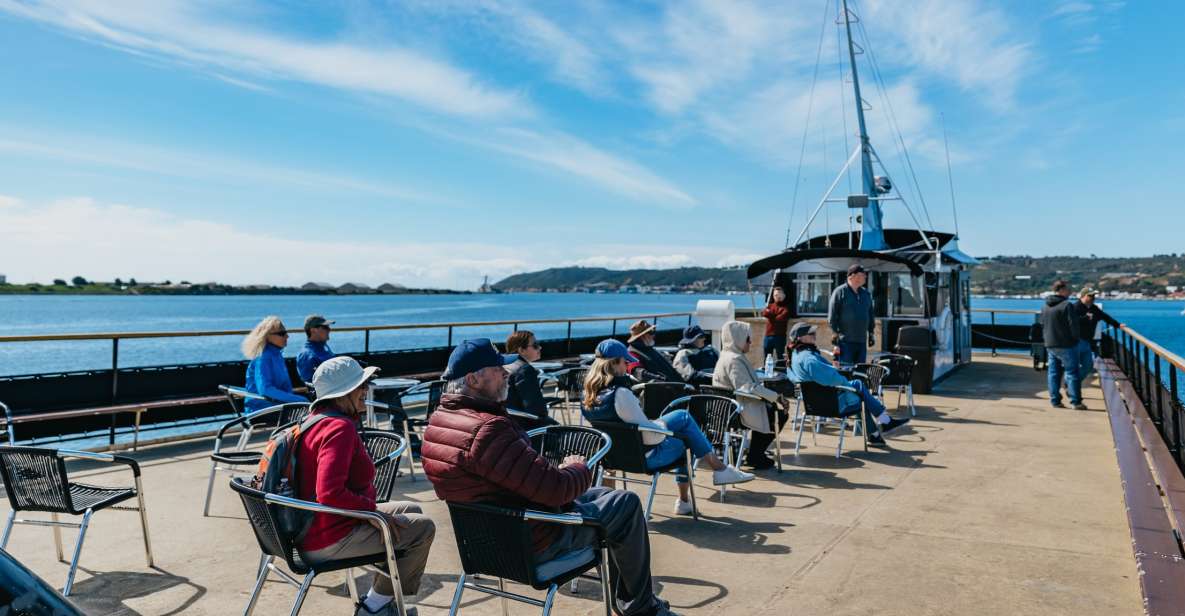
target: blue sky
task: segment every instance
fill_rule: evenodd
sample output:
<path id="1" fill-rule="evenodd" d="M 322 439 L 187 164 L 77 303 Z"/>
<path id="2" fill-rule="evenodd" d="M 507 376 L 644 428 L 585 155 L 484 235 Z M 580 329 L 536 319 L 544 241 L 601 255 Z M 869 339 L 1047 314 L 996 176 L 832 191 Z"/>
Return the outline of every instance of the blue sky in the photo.
<path id="1" fill-rule="evenodd" d="M 782 249 L 792 212 L 795 236 L 853 145 L 852 95 L 840 83 L 834 2 L 525 3 L 478 0 L 284 2 L 153 0 L 0 0 L 0 271 L 16 282 L 64 277 L 214 280 L 243 283 L 359 282 L 473 288 L 482 278 L 559 265 L 659 266 L 736 264 Z M 1178 184 L 1185 165 L 1185 85 L 1173 46 L 1185 9 L 1180 3 L 1096 1 L 1030 2 L 860 0 L 852 4 L 867 31 L 884 87 L 883 98 L 866 55 L 859 60 L 872 138 L 899 187 L 910 183 L 890 120 L 899 126 L 935 229 L 953 230 L 941 121 L 949 132 L 962 245 L 970 254 L 1142 255 L 1182 251 Z M 811 233 L 846 229 L 846 210 L 819 217 Z M 911 225 L 904 207 L 892 203 L 885 214 L 888 226 Z M 926 218 L 912 188 L 906 192 L 917 216 Z M 795 179 L 803 150 L 802 177 L 795 199 Z"/>

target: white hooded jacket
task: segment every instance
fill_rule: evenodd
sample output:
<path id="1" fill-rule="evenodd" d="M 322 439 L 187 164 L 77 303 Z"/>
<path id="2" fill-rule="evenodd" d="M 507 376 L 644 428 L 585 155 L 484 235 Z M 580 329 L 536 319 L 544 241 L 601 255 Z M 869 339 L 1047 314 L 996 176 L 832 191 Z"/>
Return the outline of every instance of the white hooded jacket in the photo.
<path id="1" fill-rule="evenodd" d="M 742 423 L 747 427 L 760 432 L 773 433 L 766 408 L 766 402 L 775 403 L 780 399 L 778 393 L 763 386 L 754 369 L 743 351 L 745 340 L 751 337 L 751 328 L 746 322 L 731 321 L 724 324 L 721 339 L 721 353 L 713 374 L 712 386 L 734 390 L 742 407 Z"/>

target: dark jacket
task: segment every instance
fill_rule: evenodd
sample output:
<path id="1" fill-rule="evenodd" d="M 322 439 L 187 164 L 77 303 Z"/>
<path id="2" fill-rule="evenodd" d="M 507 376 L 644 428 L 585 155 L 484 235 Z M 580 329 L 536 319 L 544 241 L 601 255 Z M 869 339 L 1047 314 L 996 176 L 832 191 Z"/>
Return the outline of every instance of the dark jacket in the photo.
<path id="1" fill-rule="evenodd" d="M 1097 324 L 1101 321 L 1106 323 L 1114 327 L 1118 327 L 1120 323 L 1096 305 L 1092 304 L 1088 307 L 1080 301 L 1074 304 L 1074 307 L 1079 319 L 1080 325 L 1079 335 L 1081 339 L 1089 342 L 1093 341 Z"/>
<path id="2" fill-rule="evenodd" d="M 1052 294 L 1046 298 L 1046 303 L 1041 312 L 1040 318 L 1043 329 L 1043 343 L 1046 348 L 1072 348 L 1077 346 L 1081 329 L 1079 316 L 1073 303 L 1069 302 L 1067 298 L 1057 294 Z"/>
<path id="3" fill-rule="evenodd" d="M 653 346 L 631 343 L 629 347 L 630 354 L 637 358 L 638 367 L 630 366 L 630 373 L 638 380 L 644 382 L 655 381 L 684 382 L 683 378 L 673 365 L 665 356 Z"/>
<path id="4" fill-rule="evenodd" d="M 592 484 L 592 472 L 583 464 L 575 464 L 561 469 L 533 449 L 529 438 L 506 414 L 503 405 L 458 394 L 444 394 L 424 433 L 421 458 L 424 471 L 432 483 L 436 494 L 442 500 L 457 502 L 490 502 L 507 506 L 556 511 L 586 491 Z M 540 551 L 552 543 L 562 530 L 559 524 L 534 525 L 533 540 L 535 550 Z"/>
<path id="5" fill-rule="evenodd" d="M 527 412 L 542 418 L 549 416 L 548 410 L 539 381 L 539 371 L 528 362 L 521 358 L 506 367 L 509 374 L 509 386 L 506 406 L 513 409 Z"/>
<path id="6" fill-rule="evenodd" d="M 836 288 L 831 294 L 828 311 L 828 322 L 832 331 L 842 341 L 863 343 L 867 337 L 875 333 L 876 321 L 874 311 L 873 299 L 867 288 L 862 286 L 854 292 L 849 284 L 845 283 Z"/>

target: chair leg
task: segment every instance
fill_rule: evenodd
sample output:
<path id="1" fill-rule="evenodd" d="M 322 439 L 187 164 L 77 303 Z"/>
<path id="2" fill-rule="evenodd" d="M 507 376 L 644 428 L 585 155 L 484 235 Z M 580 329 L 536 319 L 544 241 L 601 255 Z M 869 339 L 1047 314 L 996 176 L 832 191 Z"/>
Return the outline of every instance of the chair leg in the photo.
<path id="1" fill-rule="evenodd" d="M 56 524 L 52 528 L 54 536 L 55 545 L 57 560 L 60 562 L 64 562 L 63 546 L 60 527 L 56 525 L 59 521 L 59 517 L 57 513 L 51 513 L 51 519 Z"/>
<path id="2" fill-rule="evenodd" d="M 203 510 L 203 517 L 208 517 L 211 499 L 216 475 L 218 468 L 217 461 L 212 461 L 212 464 L 208 480 L 208 484 L 205 499 Z"/>
<path id="3" fill-rule="evenodd" d="M 404 434 L 408 441 L 409 446 L 406 458 L 408 462 L 409 470 L 412 481 L 416 481 L 414 455 L 410 448 L 411 441 L 410 437 L 412 433 L 410 427 L 408 420 L 406 418 L 403 420 Z"/>
<path id="4" fill-rule="evenodd" d="M 910 409 L 911 416 L 916 418 L 916 409 L 914 403 L 914 397 L 912 388 L 912 384 L 907 386 L 908 395 L 907 397 Z"/>
<path id="5" fill-rule="evenodd" d="M 798 425 L 798 431 L 796 439 L 795 450 L 796 457 L 799 453 L 801 445 L 802 437 L 805 430 L 805 426 L 806 416 L 804 415 L 801 419 Z"/>
<path id="6" fill-rule="evenodd" d="M 138 504 L 138 508 L 142 529 L 142 533 L 146 555 L 147 567 L 153 567 L 154 561 L 152 552 L 144 497 L 142 485 L 140 477 L 135 477 L 135 486 L 137 494 Z"/>
<path id="7" fill-rule="evenodd" d="M 604 604 L 605 616 L 613 616 L 612 604 L 613 605 L 610 583 L 609 568 L 609 557 L 607 548 L 601 546 L 601 562 L 599 566 L 599 574 L 601 579 L 602 595 L 602 599 Z"/>
<path id="8" fill-rule="evenodd" d="M 776 411 L 774 414 L 774 426 L 775 430 L 774 437 L 774 441 L 777 469 L 780 474 L 783 470 L 783 467 L 781 445 L 780 433 L 782 426 L 779 422 L 779 416 Z"/>
<path id="9" fill-rule="evenodd" d="M 508 600 L 504 595 L 500 597 L 501 604 L 502 616 L 508 616 Z M 505 582 L 503 578 L 499 577 L 498 580 L 499 590 L 503 593 L 505 593 Z M 554 593 L 556 585 L 552 584 L 548 594 Z M 545 614 L 547 608 L 545 606 Z"/>
<path id="10" fill-rule="evenodd" d="M 552 584 L 549 588 L 543 604 L 542 616 L 550 616 L 551 611 L 555 595 L 558 589 L 558 585 Z M 506 612 L 502 615 L 506 616 Z"/>
<path id="11" fill-rule="evenodd" d="M 15 510 L 11 510 L 8 516 L 6 525 L 4 529 L 2 538 L 0 538 L 0 549 L 5 549 L 10 536 L 11 530 L 14 524 L 16 512 Z"/>
<path id="12" fill-rule="evenodd" d="M 248 604 L 244 612 L 244 616 L 251 616 L 255 608 L 259 594 L 270 572 L 268 565 L 275 558 L 265 554 L 261 556 L 261 563 L 257 579 L 250 596 Z"/>
<path id="13" fill-rule="evenodd" d="M 253 432 L 253 426 L 249 426 L 240 433 L 240 437 L 236 447 L 236 451 L 243 451 L 249 442 Z"/>
<path id="14" fill-rule="evenodd" d="M 687 462 L 689 473 L 688 482 L 689 494 L 693 510 L 693 519 L 698 521 L 699 517 L 698 511 L 698 507 L 695 495 L 694 481 L 691 480 L 690 469 L 692 466 L 693 457 L 689 448 L 686 452 Z M 655 484 L 657 484 L 657 475 L 655 478 Z"/>
<path id="15" fill-rule="evenodd" d="M 653 503 L 655 496 L 660 473 L 654 473 L 651 477 L 650 489 L 647 502 L 645 519 L 650 521 Z M 623 486 L 628 485 L 623 482 Z"/>
<path id="16" fill-rule="evenodd" d="M 846 420 L 842 420 L 843 423 L 841 423 L 839 433 L 839 439 L 836 451 L 836 457 L 837 461 L 841 457 L 842 453 L 843 443 L 845 434 L 847 430 Z M 855 424 L 853 424 L 853 432 L 855 429 Z"/>
<path id="17" fill-rule="evenodd" d="M 462 573 L 459 577 L 452 601 L 450 605 L 449 616 L 455 616 L 458 614 L 466 581 L 466 575 Z"/>
<path id="18" fill-rule="evenodd" d="M 290 616 L 298 616 L 312 581 L 316 574 L 316 571 L 310 571 L 304 578 L 298 590 L 297 595 L 290 613 Z"/>
<path id="19" fill-rule="evenodd" d="M 902 395 L 904 388 L 900 386 L 897 387 L 898 394 L 898 398 L 895 410 L 900 411 Z"/>
<path id="20" fill-rule="evenodd" d="M 356 604 L 360 602 L 359 593 L 357 587 L 353 568 L 346 568 L 346 584 L 349 595 L 352 601 Z"/>
<path id="21" fill-rule="evenodd" d="M 63 592 L 63 596 L 68 596 L 71 591 L 87 529 L 93 512 L 91 509 L 87 509 L 83 516 L 79 532 Z"/>

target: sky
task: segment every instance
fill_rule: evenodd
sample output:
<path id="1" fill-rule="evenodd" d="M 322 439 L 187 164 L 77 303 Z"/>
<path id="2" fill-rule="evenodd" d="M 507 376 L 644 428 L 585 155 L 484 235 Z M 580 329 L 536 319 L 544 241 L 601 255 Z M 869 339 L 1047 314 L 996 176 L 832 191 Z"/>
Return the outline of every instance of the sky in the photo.
<path id="1" fill-rule="evenodd" d="M 483 280 L 554 266 L 656 267 L 739 265 L 780 250 L 800 232 L 855 144 L 855 106 L 839 36 L 835 0 L 528 3 L 497 0 L 307 1 L 203 0 L 0 0 L 0 271 L 11 283 L 62 278 L 215 281 L 239 284 L 396 283 L 419 287 L 475 288 Z M 1185 82 L 1175 44 L 1185 4 L 1135 1 L 851 0 L 871 142 L 906 201 L 886 204 L 886 226 L 958 231 L 963 250 L 977 256 L 1005 254 L 1131 256 L 1182 251 L 1179 185 L 1185 165 Z M 824 207 L 806 235 L 847 229 L 847 210 L 840 204 Z M 834 195 L 858 192 L 858 177 L 842 176 Z"/>

